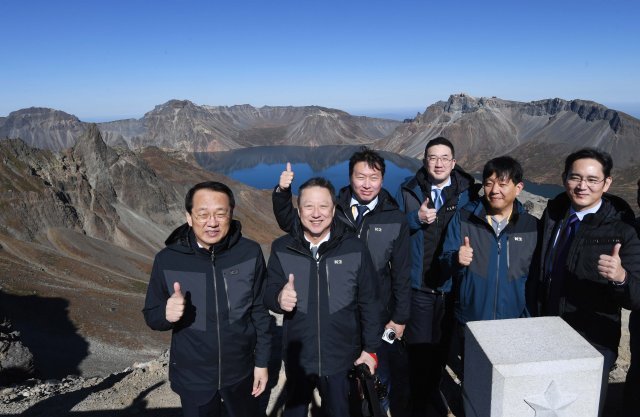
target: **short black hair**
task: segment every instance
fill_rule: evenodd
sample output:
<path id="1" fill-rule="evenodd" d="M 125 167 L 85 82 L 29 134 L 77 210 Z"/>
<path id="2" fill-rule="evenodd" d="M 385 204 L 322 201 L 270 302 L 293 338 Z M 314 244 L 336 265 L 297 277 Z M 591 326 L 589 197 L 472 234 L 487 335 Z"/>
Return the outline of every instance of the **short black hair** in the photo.
<path id="1" fill-rule="evenodd" d="M 566 158 L 565 163 L 564 171 L 562 175 L 563 180 L 565 180 L 574 162 L 581 159 L 593 159 L 599 162 L 602 166 L 605 178 L 610 177 L 613 166 L 613 161 L 611 155 L 608 153 L 595 148 L 584 148 L 572 153 Z"/>
<path id="2" fill-rule="evenodd" d="M 193 206 L 193 198 L 195 193 L 199 190 L 206 189 L 211 191 L 223 193 L 227 195 L 229 199 L 229 203 L 232 211 L 235 206 L 235 201 L 233 193 L 231 189 L 226 185 L 220 182 L 212 181 L 206 181 L 197 184 L 190 188 L 187 193 L 185 197 L 185 210 L 189 213 L 191 213 Z"/>
<path id="3" fill-rule="evenodd" d="M 325 178 L 321 177 L 313 177 L 308 180 L 301 185 L 298 190 L 298 207 L 300 204 L 300 200 L 302 192 L 304 189 L 316 186 L 319 187 L 326 188 L 330 193 L 332 200 L 332 204 L 336 205 L 335 189 L 331 182 Z"/>
<path id="4" fill-rule="evenodd" d="M 489 160 L 484 166 L 482 176 L 483 183 L 488 178 L 495 174 L 497 178 L 502 180 L 507 179 L 511 179 L 515 185 L 523 181 L 523 169 L 520 163 L 516 159 L 509 156 L 501 156 Z"/>
<path id="5" fill-rule="evenodd" d="M 429 148 L 438 145 L 444 145 L 450 148 L 451 149 L 452 157 L 455 158 L 455 152 L 453 144 L 447 138 L 440 136 L 430 140 L 427 144 L 425 148 L 424 154 L 424 158 L 428 157 L 427 156 L 427 152 Z"/>
<path id="6" fill-rule="evenodd" d="M 384 158 L 377 152 L 365 146 L 360 149 L 360 151 L 354 152 L 349 161 L 349 175 L 351 178 L 355 164 L 362 162 L 366 162 L 369 168 L 379 170 L 381 173 L 382 177 L 384 177 L 386 167 Z"/>

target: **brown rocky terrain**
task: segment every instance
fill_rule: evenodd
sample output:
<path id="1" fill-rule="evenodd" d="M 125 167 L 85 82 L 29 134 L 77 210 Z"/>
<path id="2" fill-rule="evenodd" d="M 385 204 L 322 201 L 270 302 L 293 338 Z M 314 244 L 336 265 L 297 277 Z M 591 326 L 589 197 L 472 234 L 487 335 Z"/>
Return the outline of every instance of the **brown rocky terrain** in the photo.
<path id="1" fill-rule="evenodd" d="M 229 149 L 274 143 L 313 146 L 328 143 L 363 143 L 390 136 L 375 144 L 406 155 L 421 156 L 426 141 L 440 133 L 452 138 L 458 149 L 458 159 L 467 168 L 475 169 L 487 158 L 509 152 L 522 160 L 530 179 L 557 182 L 565 152 L 586 144 L 602 146 L 621 155 L 620 169 L 616 169 L 613 191 L 635 201 L 635 182 L 640 176 L 640 165 L 637 161 L 638 120 L 593 103 L 554 101 L 519 103 L 459 95 L 431 106 L 411 123 L 402 124 L 351 116 L 339 111 L 315 107 L 304 108 L 235 106 L 231 107 L 197 106 L 189 102 L 172 101 L 157 107 L 142 119 L 89 125 L 70 115 L 46 109 L 25 109 L 0 120 L 0 137 L 15 133 L 29 140 L 0 140 L 0 323 L 9 318 L 11 329 L 0 333 L 0 378 L 5 348 L 18 349 L 18 343 L 32 351 L 36 379 L 0 390 L 0 415 L 179 416 L 178 401 L 166 383 L 166 358 L 160 356 L 168 345 L 168 334 L 148 331 L 140 312 L 153 256 L 172 229 L 184 222 L 183 195 L 193 183 L 213 178 L 229 184 L 236 194 L 237 208 L 234 214 L 243 224 L 243 234 L 261 243 L 266 255 L 270 241 L 281 233 L 273 219 L 269 191 L 259 191 L 202 168 L 189 150 Z M 608 416 L 615 416 L 628 360 L 628 333 L 624 333 L 618 367 L 612 374 L 613 387 L 608 406 Z M 544 200 L 525 194 L 522 199 L 535 215 L 540 215 Z M 558 143 L 555 138 L 581 136 L 585 142 Z M 279 391 L 274 391 L 271 400 L 277 402 Z"/>
<path id="2" fill-rule="evenodd" d="M 172 100 L 156 107 L 141 118 L 115 121 L 97 124 L 105 143 L 111 146 L 139 149 L 151 146 L 174 150 L 208 152 L 229 150 L 252 146 L 275 145 L 299 145 L 310 146 L 369 143 L 387 136 L 401 123 L 391 120 L 353 116 L 343 111 L 316 106 L 297 107 L 289 106 L 266 106 L 258 108 L 249 105 L 229 106 L 200 106 L 186 100 Z M 42 108 L 30 108 L 16 111 L 0 119 L 0 138 L 21 138 L 31 146 L 58 151 L 71 147 L 89 125 L 72 115 L 57 110 Z"/>
<path id="3" fill-rule="evenodd" d="M 464 94 L 454 94 L 446 101 L 440 101 L 429 106 L 410 123 L 403 123 L 392 134 L 376 143 L 374 147 L 421 159 L 427 140 L 439 136 L 445 136 L 455 144 L 457 161 L 472 172 L 481 170 L 485 162 L 493 157 L 508 154 L 516 158 L 522 163 L 528 180 L 540 183 L 559 183 L 565 157 L 571 152 L 585 146 L 597 147 L 611 153 L 614 161 L 614 181 L 611 191 L 631 201 L 635 201 L 635 183 L 640 176 L 640 120 L 621 112 L 591 101 L 552 99 L 529 102 L 519 102 L 494 98 L 477 98 Z"/>
<path id="4" fill-rule="evenodd" d="M 147 330 L 140 312 L 153 257 L 172 229 L 184 222 L 184 193 L 195 182 L 212 179 L 225 181 L 235 190 L 238 207 L 234 215 L 243 222 L 243 234 L 267 246 L 279 232 L 271 213 L 269 192 L 253 189 L 202 169 L 189 157 L 177 152 L 169 154 L 152 147 L 138 153 L 123 148 L 110 148 L 103 141 L 97 127 L 91 126 L 74 147 L 59 153 L 32 148 L 20 140 L 0 140 L 0 207 L 0 316 L 8 318 L 16 331 L 21 332 L 22 342 L 34 353 L 36 369 L 44 378 L 61 378 L 69 374 L 100 375 L 123 369 L 134 362 L 155 357 L 167 346 L 167 335 Z"/>

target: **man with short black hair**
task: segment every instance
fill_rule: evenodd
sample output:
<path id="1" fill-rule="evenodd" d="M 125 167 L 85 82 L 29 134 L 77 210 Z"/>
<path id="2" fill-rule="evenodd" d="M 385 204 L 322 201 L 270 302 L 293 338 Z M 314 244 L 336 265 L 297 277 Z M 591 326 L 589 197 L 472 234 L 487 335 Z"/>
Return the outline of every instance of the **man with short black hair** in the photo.
<path id="1" fill-rule="evenodd" d="M 314 388 L 319 388 L 324 416 L 349 416 L 349 385 L 348 372 L 355 365 L 365 363 L 374 374 L 377 360 L 376 354 L 381 342 L 379 335 L 380 304 L 376 294 L 376 282 L 370 278 L 375 273 L 370 256 L 363 242 L 347 230 L 343 222 L 333 220 L 336 211 L 334 189 L 330 182 L 323 178 L 312 178 L 300 186 L 298 200 L 299 219 L 290 233 L 273 241 L 268 267 L 267 286 L 264 299 L 268 309 L 283 315 L 283 356 L 287 378 L 284 417 L 306 417 Z"/>
<path id="2" fill-rule="evenodd" d="M 463 326 L 470 321 L 504 319 L 528 317 L 525 294 L 525 287 L 530 271 L 537 243 L 537 219 L 528 213 L 517 199 L 524 186 L 522 166 L 516 160 L 508 156 L 493 158 L 485 164 L 482 175 L 483 179 L 484 196 L 481 200 L 470 202 L 455 214 L 447 229 L 441 260 L 445 274 L 452 276 L 454 281 L 455 313 L 458 323 Z"/>
<path id="3" fill-rule="evenodd" d="M 454 322 L 451 308 L 445 309 L 445 298 L 450 289 L 450 279 L 441 270 L 438 258 L 440 253 L 447 225 L 458 209 L 477 197 L 478 188 L 474 186 L 474 178 L 456 165 L 454 145 L 445 137 L 436 137 L 426 144 L 422 168 L 402 184 L 396 196 L 400 208 L 406 215 L 410 230 L 411 242 L 411 278 L 412 296 L 410 318 L 405 333 L 409 353 L 413 415 L 423 416 L 431 406 L 438 415 L 447 416 L 448 406 L 440 390 L 440 384 L 447 358 L 450 338 Z"/>
<path id="4" fill-rule="evenodd" d="M 621 307 L 640 308 L 640 241 L 632 224 L 634 219 L 633 211 L 623 199 L 607 193 L 612 182 L 611 171 L 614 163 L 608 153 L 592 148 L 585 148 L 568 155 L 562 176 L 565 192 L 549 201 L 542 217 L 541 246 L 537 292 L 541 314 L 560 316 L 598 350 L 604 357 L 604 364 L 600 404 L 600 414 L 604 406 L 609 372 L 615 363 L 621 334 Z"/>
<path id="5" fill-rule="evenodd" d="M 175 230 L 165 242 L 166 247 L 156 255 L 154 262 L 143 311 L 147 325 L 154 330 L 172 330 L 169 376 L 172 389 L 180 396 L 184 417 L 217 417 L 223 415 L 238 417 L 254 417 L 258 411 L 257 397 L 265 390 L 268 377 L 267 366 L 270 355 L 269 314 L 263 303 L 263 296 L 266 271 L 263 255 L 259 244 L 243 237 L 240 222 L 233 219 L 234 197 L 228 186 L 218 182 L 203 182 L 192 187 L 185 196 L 186 223 Z"/>

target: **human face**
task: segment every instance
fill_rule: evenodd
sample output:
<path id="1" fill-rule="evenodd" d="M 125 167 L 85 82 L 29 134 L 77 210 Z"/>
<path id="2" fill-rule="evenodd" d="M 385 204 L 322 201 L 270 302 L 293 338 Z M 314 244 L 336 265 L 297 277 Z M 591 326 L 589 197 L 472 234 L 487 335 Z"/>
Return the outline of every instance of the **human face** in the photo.
<path id="1" fill-rule="evenodd" d="M 367 204 L 373 200 L 379 193 L 382 187 L 383 179 L 381 171 L 375 168 L 370 167 L 367 162 L 361 161 L 354 164 L 350 180 L 351 188 L 357 200 L 362 204 Z"/>
<path id="2" fill-rule="evenodd" d="M 493 175 L 485 179 L 483 184 L 485 199 L 488 203 L 490 215 L 501 215 L 505 216 L 510 214 L 515 200 L 522 190 L 525 185 L 521 182 L 517 184 L 510 178 L 498 178 L 495 172 Z"/>
<path id="3" fill-rule="evenodd" d="M 193 197 L 193 207 L 191 213 L 186 213 L 187 222 L 193 228 L 196 239 L 201 246 L 208 248 L 212 245 L 221 241 L 229 232 L 232 216 L 232 211 L 228 197 L 225 193 L 214 191 L 207 189 L 201 189 L 196 191 Z"/>
<path id="4" fill-rule="evenodd" d="M 611 177 L 605 177 L 602 164 L 595 159 L 585 158 L 574 161 L 563 182 L 567 194 L 571 201 L 572 206 L 576 211 L 580 211 L 594 207 L 599 203 L 604 192 L 608 190 L 612 181 Z"/>
<path id="5" fill-rule="evenodd" d="M 306 237 L 311 243 L 316 243 L 323 239 L 330 230 L 333 217 L 335 212 L 335 208 L 330 191 L 326 188 L 318 186 L 312 186 L 301 190 L 298 210 L 301 222 Z"/>
<path id="6" fill-rule="evenodd" d="M 445 145 L 435 145 L 428 148 L 424 161 L 424 165 L 428 173 L 429 179 L 433 186 L 434 185 L 439 186 L 447 182 L 455 165 L 456 161 L 453 157 L 451 149 Z"/>

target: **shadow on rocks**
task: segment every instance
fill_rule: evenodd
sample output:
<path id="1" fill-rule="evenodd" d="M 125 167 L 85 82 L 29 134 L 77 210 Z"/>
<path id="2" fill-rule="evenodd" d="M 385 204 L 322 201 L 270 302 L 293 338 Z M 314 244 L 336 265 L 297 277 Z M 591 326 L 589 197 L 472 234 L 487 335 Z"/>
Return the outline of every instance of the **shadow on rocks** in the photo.
<path id="1" fill-rule="evenodd" d="M 11 323 L 13 328 L 20 333 L 21 341 L 33 354 L 37 375 L 44 379 L 61 379 L 68 375 L 80 375 L 79 365 L 88 355 L 88 342 L 78 334 L 77 329 L 68 316 L 69 301 L 61 298 L 47 298 L 34 295 L 24 296 L 14 295 L 0 291 L 0 316 L 6 317 Z"/>

